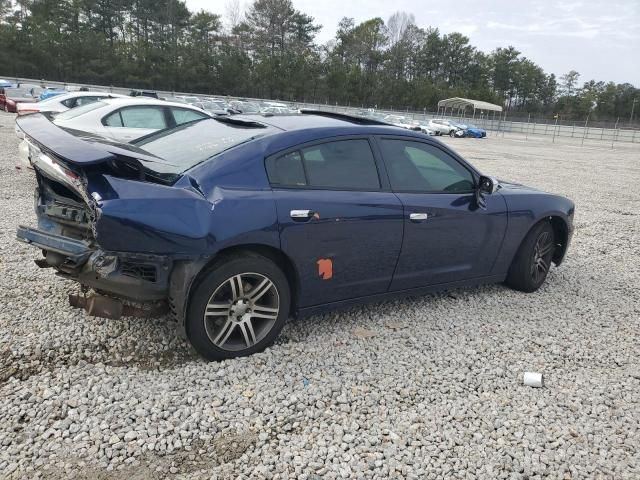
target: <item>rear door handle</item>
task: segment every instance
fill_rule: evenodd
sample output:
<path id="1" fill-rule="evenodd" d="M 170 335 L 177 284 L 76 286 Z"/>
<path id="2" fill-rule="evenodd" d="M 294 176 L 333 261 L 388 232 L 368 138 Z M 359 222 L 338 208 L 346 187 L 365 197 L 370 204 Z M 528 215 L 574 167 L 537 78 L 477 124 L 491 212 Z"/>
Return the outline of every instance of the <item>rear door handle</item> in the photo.
<path id="1" fill-rule="evenodd" d="M 409 216 L 410 220 L 413 221 L 423 221 L 428 219 L 428 214 L 426 213 L 411 213 Z"/>
<path id="2" fill-rule="evenodd" d="M 290 213 L 290 217 L 293 219 L 309 219 L 313 216 L 313 212 L 310 210 L 291 210 Z"/>

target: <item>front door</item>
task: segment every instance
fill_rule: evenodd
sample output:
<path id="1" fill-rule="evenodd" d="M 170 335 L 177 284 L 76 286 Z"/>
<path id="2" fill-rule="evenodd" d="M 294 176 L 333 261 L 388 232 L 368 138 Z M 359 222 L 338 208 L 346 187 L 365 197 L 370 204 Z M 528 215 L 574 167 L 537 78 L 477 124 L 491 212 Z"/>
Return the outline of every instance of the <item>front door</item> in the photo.
<path id="1" fill-rule="evenodd" d="M 402 249 L 390 290 L 399 290 L 458 281 L 489 275 L 500 249 L 507 225 L 507 212 L 505 199 L 498 193 L 486 197 L 487 209 L 481 209 L 476 204 L 474 190 L 475 182 L 473 173 L 443 148 L 424 142 L 392 138 L 381 138 L 379 142 L 392 188 L 404 205 L 404 236 Z"/>
<path id="2" fill-rule="evenodd" d="M 382 189 L 376 163 L 368 138 L 353 138 L 345 140 L 329 141 L 297 149 L 268 159 L 267 167 L 277 207 L 282 251 L 295 263 L 299 278 L 299 307 L 305 307 L 386 292 L 389 287 L 402 242 L 403 212 L 399 199 L 392 193 Z"/>

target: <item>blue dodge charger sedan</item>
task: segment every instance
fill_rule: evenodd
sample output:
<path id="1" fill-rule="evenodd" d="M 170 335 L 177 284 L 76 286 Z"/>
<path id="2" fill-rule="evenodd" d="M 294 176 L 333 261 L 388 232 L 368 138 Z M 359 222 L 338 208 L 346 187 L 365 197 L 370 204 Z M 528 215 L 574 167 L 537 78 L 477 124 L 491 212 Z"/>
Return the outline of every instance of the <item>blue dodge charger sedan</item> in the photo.
<path id="1" fill-rule="evenodd" d="M 154 311 L 158 305 L 167 304 L 197 351 L 208 359 L 224 359 L 258 352 L 273 342 L 288 318 L 390 297 L 498 281 L 524 292 L 533 292 L 543 284 L 552 263 L 561 264 L 573 232 L 574 204 L 566 198 L 485 176 L 448 147 L 422 133 L 393 127 L 381 122 L 325 112 L 304 111 L 300 114 L 280 116 L 240 116 L 198 120 L 148 135 L 126 145 L 81 132 L 61 129 L 39 114 L 17 119 L 28 143 L 29 157 L 37 175 L 36 208 L 38 228 L 20 227 L 16 236 L 44 253 L 36 263 L 93 290 L 83 304 L 91 314 L 110 317 Z"/>

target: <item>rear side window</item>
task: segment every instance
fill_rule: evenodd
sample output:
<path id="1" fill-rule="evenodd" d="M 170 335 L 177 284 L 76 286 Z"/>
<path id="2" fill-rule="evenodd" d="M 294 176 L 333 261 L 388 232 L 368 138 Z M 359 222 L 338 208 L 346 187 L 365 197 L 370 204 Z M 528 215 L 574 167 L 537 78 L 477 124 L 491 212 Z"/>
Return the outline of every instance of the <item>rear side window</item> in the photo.
<path id="1" fill-rule="evenodd" d="M 77 97 L 76 103 L 76 107 L 93 103 L 97 101 L 97 100 L 102 97 L 87 96 L 83 96 L 85 97 Z"/>
<path id="2" fill-rule="evenodd" d="M 73 109 L 76 104 L 76 99 L 74 96 L 73 98 L 69 98 L 62 101 L 61 103 L 66 107 L 71 109 L 72 107 Z"/>
<path id="3" fill-rule="evenodd" d="M 176 125 L 179 125 L 196 120 L 201 119 L 207 116 L 203 113 L 188 109 L 171 107 L 171 109 Z"/>
<path id="4" fill-rule="evenodd" d="M 125 107 L 107 116 L 103 121 L 104 125 L 112 127 L 138 128 L 149 129 L 163 129 L 167 127 L 164 111 L 162 107 L 150 106 L 136 106 L 134 107 Z"/>
<path id="5" fill-rule="evenodd" d="M 354 190 L 380 190 L 380 183 L 378 173 L 374 158 L 368 141 L 363 139 L 344 140 L 311 146 L 270 160 L 267 165 L 267 170 L 271 183 L 284 186 L 307 186 L 319 188 Z"/>

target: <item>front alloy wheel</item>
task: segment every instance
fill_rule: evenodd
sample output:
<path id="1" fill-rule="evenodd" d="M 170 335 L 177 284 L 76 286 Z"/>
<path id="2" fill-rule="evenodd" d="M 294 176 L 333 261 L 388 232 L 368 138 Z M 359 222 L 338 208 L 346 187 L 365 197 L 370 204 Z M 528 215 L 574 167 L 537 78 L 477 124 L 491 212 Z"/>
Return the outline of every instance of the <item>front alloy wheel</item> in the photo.
<path id="1" fill-rule="evenodd" d="M 534 282 L 537 284 L 541 284 L 549 270 L 554 246 L 553 241 L 553 233 L 545 230 L 541 232 L 536 241 L 531 262 L 530 273 Z"/>
<path id="2" fill-rule="evenodd" d="M 537 290 L 544 282 L 549 272 L 556 244 L 552 225 L 547 221 L 543 221 L 532 228 L 523 241 L 519 249 L 514 258 L 506 279 L 506 284 L 514 289 L 529 293 Z"/>
<path id="3" fill-rule="evenodd" d="M 261 255 L 251 252 L 243 252 L 242 255 L 227 256 L 221 259 L 205 274 L 199 279 L 188 304 L 185 318 L 187 335 L 194 348 L 203 356 L 210 360 L 218 360 L 248 355 L 262 350 L 272 343 L 283 327 L 289 315 L 290 301 L 290 288 L 286 277 L 280 268 L 271 260 Z"/>

